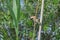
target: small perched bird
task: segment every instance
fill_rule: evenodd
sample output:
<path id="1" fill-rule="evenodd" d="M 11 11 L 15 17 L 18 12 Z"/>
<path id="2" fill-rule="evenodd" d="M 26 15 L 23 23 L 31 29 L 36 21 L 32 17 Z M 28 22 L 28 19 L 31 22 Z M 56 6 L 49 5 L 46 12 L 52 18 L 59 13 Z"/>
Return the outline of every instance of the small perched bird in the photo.
<path id="1" fill-rule="evenodd" d="M 39 19 L 36 18 L 36 16 L 31 16 L 30 19 L 31 19 L 35 22 L 38 22 Z"/>
<path id="2" fill-rule="evenodd" d="M 31 16 L 30 18 L 34 20 L 36 20 L 36 16 Z"/>

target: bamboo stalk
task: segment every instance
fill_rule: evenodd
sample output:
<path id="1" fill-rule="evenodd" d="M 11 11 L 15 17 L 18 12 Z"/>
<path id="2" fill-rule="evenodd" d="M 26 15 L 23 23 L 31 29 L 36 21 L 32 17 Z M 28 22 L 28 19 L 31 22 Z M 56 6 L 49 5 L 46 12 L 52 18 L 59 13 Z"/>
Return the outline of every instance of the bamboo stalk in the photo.
<path id="1" fill-rule="evenodd" d="M 43 16 L 44 4 L 44 0 L 42 0 L 41 10 L 40 19 L 39 31 L 38 36 L 38 40 L 42 40 L 40 39 L 41 37 L 41 33 L 42 21 Z"/>

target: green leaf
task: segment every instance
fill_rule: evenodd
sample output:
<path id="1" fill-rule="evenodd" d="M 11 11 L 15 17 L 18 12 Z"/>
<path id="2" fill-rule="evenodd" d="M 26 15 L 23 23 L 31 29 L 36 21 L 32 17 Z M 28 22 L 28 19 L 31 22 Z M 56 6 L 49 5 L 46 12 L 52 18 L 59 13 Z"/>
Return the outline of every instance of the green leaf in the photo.
<path id="1" fill-rule="evenodd" d="M 20 0 L 16 0 L 17 10 L 17 19 L 19 22 L 20 16 Z"/>
<path id="2" fill-rule="evenodd" d="M 15 27 L 17 27 L 17 20 L 15 16 L 15 14 L 11 6 L 9 5 L 12 5 L 10 0 L 8 0 L 7 3 L 7 7 L 9 10 L 10 11 L 10 15 L 11 15 L 13 20 L 15 24 Z"/>
<path id="3" fill-rule="evenodd" d="M 45 24 L 43 28 L 45 32 L 46 30 L 47 32 L 48 27 L 48 24 Z"/>
<path id="4" fill-rule="evenodd" d="M 13 11 L 16 18 L 17 20 L 17 9 L 16 0 L 13 0 Z"/>
<path id="5" fill-rule="evenodd" d="M 29 35 L 31 38 L 33 36 L 33 32 L 30 32 Z"/>

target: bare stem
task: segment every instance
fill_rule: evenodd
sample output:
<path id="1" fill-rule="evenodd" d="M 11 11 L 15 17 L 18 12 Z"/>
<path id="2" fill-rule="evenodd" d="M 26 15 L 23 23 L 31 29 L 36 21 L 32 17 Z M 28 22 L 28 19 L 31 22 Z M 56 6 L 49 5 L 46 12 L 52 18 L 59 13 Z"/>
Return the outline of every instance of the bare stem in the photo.
<path id="1" fill-rule="evenodd" d="M 41 25 L 39 25 L 39 31 L 38 36 L 38 40 L 40 40 L 41 36 L 41 31 L 42 23 L 43 14 L 44 6 L 44 0 L 42 0 L 41 10 L 40 19 L 40 23 Z"/>
<path id="2" fill-rule="evenodd" d="M 33 36 L 32 40 L 36 39 L 35 38 L 35 31 L 36 25 L 36 21 L 38 10 L 39 4 L 39 0 L 38 1 L 38 2 L 36 6 L 35 14 L 36 18 L 34 20 L 34 26 L 33 24 L 34 27 L 33 32 Z"/>

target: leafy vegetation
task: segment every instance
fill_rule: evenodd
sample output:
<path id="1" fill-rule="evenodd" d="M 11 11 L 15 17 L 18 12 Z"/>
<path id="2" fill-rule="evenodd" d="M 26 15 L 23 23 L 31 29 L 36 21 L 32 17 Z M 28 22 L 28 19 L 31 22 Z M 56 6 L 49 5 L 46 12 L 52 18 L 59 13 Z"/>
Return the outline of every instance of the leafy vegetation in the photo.
<path id="1" fill-rule="evenodd" d="M 0 0 L 0 40 L 38 40 L 38 35 L 40 23 L 39 19 L 40 21 L 41 19 L 40 20 L 41 10 L 42 0 Z M 44 0 L 44 4 L 43 17 L 42 23 L 41 34 L 41 40 L 60 40 L 60 0 Z M 37 16 L 36 17 L 35 19 L 30 18 L 33 16 Z M 38 20 L 38 22 L 34 22 L 36 21 L 37 18 Z"/>

